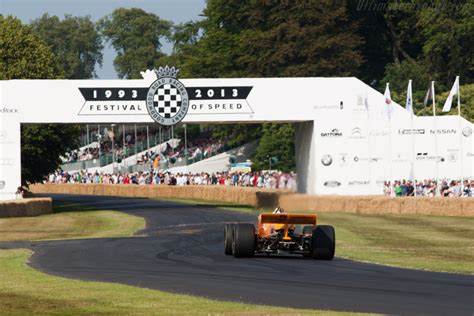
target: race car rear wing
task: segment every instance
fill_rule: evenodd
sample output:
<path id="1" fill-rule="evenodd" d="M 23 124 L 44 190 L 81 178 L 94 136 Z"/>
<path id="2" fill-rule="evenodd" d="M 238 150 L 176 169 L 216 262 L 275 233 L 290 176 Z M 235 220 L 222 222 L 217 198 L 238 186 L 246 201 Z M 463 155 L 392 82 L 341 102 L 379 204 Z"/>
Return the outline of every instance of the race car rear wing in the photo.
<path id="1" fill-rule="evenodd" d="M 281 224 L 299 224 L 316 225 L 316 221 L 317 215 L 311 214 L 284 214 L 264 213 L 259 216 L 259 223 L 264 224 L 268 223 Z"/>

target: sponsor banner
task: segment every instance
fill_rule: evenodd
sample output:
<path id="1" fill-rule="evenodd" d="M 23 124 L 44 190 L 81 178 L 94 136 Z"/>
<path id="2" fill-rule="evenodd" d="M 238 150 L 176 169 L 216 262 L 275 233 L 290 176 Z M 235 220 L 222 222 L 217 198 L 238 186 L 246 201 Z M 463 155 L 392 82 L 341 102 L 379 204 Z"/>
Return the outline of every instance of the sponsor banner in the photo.
<path id="1" fill-rule="evenodd" d="M 12 166 L 14 164 L 14 160 L 10 158 L 0 158 L 0 166 Z"/>
<path id="2" fill-rule="evenodd" d="M 389 136 L 390 132 L 388 129 L 373 129 L 369 131 L 369 136 L 374 137 L 385 137 Z"/>
<path id="3" fill-rule="evenodd" d="M 231 114 L 250 114 L 254 113 L 247 99 L 253 87 L 249 86 L 222 86 L 200 87 L 185 87 L 183 83 L 177 79 L 178 69 L 166 66 L 147 73 L 147 77 L 153 77 L 157 79 L 148 87 L 102 87 L 96 88 L 80 87 L 79 90 L 85 101 L 77 115 L 148 115 L 155 121 L 163 125 L 169 126 L 179 123 L 186 115 Z"/>
<path id="4" fill-rule="evenodd" d="M 344 109 L 344 105 L 343 101 L 340 101 L 339 104 L 335 104 L 317 105 L 313 106 L 313 109 L 316 110 L 320 110 L 324 111 L 329 110 L 342 110 Z"/>
<path id="5" fill-rule="evenodd" d="M 363 139 L 367 137 L 363 134 L 362 128 L 361 128 L 357 126 L 351 129 L 351 133 L 349 137 L 351 139 Z"/>
<path id="6" fill-rule="evenodd" d="M 440 135 L 457 134 L 457 130 L 455 129 L 436 129 L 436 134 Z M 434 129 L 430 129 L 430 134 L 434 135 L 435 134 L 435 130 Z"/>
<path id="7" fill-rule="evenodd" d="M 321 137 L 342 137 L 343 135 L 343 133 L 336 128 L 334 128 L 329 131 L 325 131 L 320 133 Z"/>
<path id="8" fill-rule="evenodd" d="M 384 159 L 381 157 L 365 157 L 357 155 L 354 155 L 352 160 L 356 163 L 361 162 L 367 162 L 374 163 L 382 161 Z"/>
<path id="9" fill-rule="evenodd" d="M 443 157 L 430 154 L 427 152 L 418 152 L 416 155 L 416 160 L 419 161 L 436 161 L 443 162 L 445 159 Z"/>
<path id="10" fill-rule="evenodd" d="M 469 126 L 467 126 L 463 128 L 462 131 L 463 136 L 468 137 L 470 137 L 472 134 L 472 128 Z"/>
<path id="11" fill-rule="evenodd" d="M 348 153 L 340 153 L 339 156 L 339 166 L 343 167 L 344 166 L 347 164 L 349 158 L 348 157 Z"/>
<path id="12" fill-rule="evenodd" d="M 321 163 L 325 166 L 328 166 L 332 164 L 333 160 L 331 155 L 327 154 L 325 155 L 323 155 L 321 159 Z"/>
<path id="13" fill-rule="evenodd" d="M 341 182 L 334 180 L 328 180 L 330 181 L 325 181 L 324 184 L 325 187 L 334 188 L 341 186 Z"/>
<path id="14" fill-rule="evenodd" d="M 148 115 L 146 100 L 148 88 L 78 88 L 86 101 L 80 110 L 78 115 Z M 253 87 L 214 87 L 200 88 L 190 87 L 186 88 L 189 98 L 189 106 L 187 115 L 211 114 L 252 114 L 255 113 L 246 99 Z"/>
<path id="15" fill-rule="evenodd" d="M 19 110 L 17 108 L 5 106 L 1 106 L 3 107 L 0 107 L 0 113 L 3 114 L 7 115 L 10 114 L 18 114 L 19 112 Z"/>
<path id="16" fill-rule="evenodd" d="M 398 132 L 401 135 L 413 135 L 411 134 L 418 135 L 424 135 L 426 131 L 425 129 L 399 129 Z"/>
<path id="17" fill-rule="evenodd" d="M 357 101 L 353 106 L 352 108 L 353 112 L 367 112 L 368 110 L 368 106 L 366 97 L 360 94 L 358 94 L 357 97 Z"/>
<path id="18" fill-rule="evenodd" d="M 351 186 L 355 186 L 370 185 L 370 180 L 350 180 L 352 181 L 348 181 L 348 185 Z"/>

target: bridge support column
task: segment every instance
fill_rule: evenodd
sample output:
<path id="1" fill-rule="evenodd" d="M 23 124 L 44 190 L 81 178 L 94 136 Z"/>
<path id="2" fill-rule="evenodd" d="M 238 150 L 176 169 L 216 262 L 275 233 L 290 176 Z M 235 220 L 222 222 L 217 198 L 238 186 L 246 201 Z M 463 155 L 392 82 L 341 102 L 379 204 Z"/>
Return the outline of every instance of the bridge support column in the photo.
<path id="1" fill-rule="evenodd" d="M 316 156 L 314 130 L 314 120 L 309 122 L 295 123 L 295 155 L 297 175 L 297 189 L 299 193 L 316 194 L 316 161 L 315 163 Z"/>
<path id="2" fill-rule="evenodd" d="M 15 199 L 15 193 L 17 189 L 21 184 L 21 156 L 20 125 L 17 112 L 15 110 L 8 107 L 2 107 L 2 111 L 0 114 L 0 193 L 0 200 L 4 200 Z"/>

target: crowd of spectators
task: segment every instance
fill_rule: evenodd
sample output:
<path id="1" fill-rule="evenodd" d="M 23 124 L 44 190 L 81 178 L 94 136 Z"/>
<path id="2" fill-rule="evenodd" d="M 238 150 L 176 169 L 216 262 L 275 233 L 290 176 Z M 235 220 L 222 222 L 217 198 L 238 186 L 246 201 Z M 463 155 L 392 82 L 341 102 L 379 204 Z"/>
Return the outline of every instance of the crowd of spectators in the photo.
<path id="1" fill-rule="evenodd" d="M 436 196 L 445 197 L 474 197 L 474 180 L 465 180 L 462 182 L 458 180 L 453 180 L 449 181 L 445 180 L 441 181 L 439 186 L 437 181 L 431 180 L 415 181 L 415 182 L 408 180 L 398 180 L 393 182 L 392 186 L 390 182 L 384 182 L 384 194 L 388 196 L 423 196 L 432 197 Z"/>
<path id="2" fill-rule="evenodd" d="M 160 151 L 160 155 L 166 159 L 173 158 L 185 158 L 186 156 L 193 162 L 213 156 L 224 151 L 225 147 L 224 143 L 206 135 L 192 140 L 188 140 L 187 145 L 187 154 L 184 141 L 178 139 L 174 139 L 163 142 L 162 147 L 157 151 Z M 99 152 L 103 155 L 112 153 L 112 144 L 110 139 L 102 139 L 100 151 L 96 142 L 89 147 L 74 150 L 66 154 L 63 158 L 63 163 L 68 163 L 87 160 L 98 159 Z M 134 153 L 135 147 L 135 139 L 131 134 L 127 134 L 123 143 L 123 136 L 117 136 L 114 142 L 113 151 L 114 155 L 119 159 L 123 159 Z M 149 162 L 149 159 L 154 160 L 156 153 L 151 152 L 139 157 L 139 163 Z M 138 133 L 137 138 L 138 143 L 146 142 L 146 134 Z M 156 135 L 151 134 L 150 137 L 151 141 L 149 146 L 155 146 Z M 137 150 L 147 149 L 140 146 Z"/>
<path id="3" fill-rule="evenodd" d="M 88 147 L 80 151 L 79 149 L 66 153 L 65 157 L 63 157 L 63 161 L 64 163 L 68 163 L 78 161 L 82 161 L 94 159 L 98 157 L 99 153 L 99 148 L 97 147 Z"/>
<path id="4" fill-rule="evenodd" d="M 45 181 L 51 183 L 73 183 L 114 184 L 158 185 L 175 185 L 179 186 L 190 185 L 216 185 L 235 186 L 252 187 L 296 190 L 296 175 L 293 173 L 271 172 L 273 173 L 263 172 L 240 172 L 192 173 L 178 173 L 174 174 L 169 172 L 152 172 L 118 173 L 109 174 L 99 173 L 91 173 L 84 171 L 74 173 L 70 173 L 62 171 L 58 171 L 49 175 Z"/>

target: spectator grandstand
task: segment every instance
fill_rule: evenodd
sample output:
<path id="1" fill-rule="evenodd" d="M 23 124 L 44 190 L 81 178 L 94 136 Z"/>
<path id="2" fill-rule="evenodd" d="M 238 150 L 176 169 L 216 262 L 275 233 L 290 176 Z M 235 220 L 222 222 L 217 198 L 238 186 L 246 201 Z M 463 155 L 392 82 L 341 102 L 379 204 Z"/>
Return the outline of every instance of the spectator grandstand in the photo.
<path id="1" fill-rule="evenodd" d="M 167 161 L 185 160 L 185 164 L 193 163 L 210 157 L 229 149 L 225 141 L 219 141 L 211 137 L 209 130 L 201 133 L 190 140 L 186 140 L 173 137 L 173 131 L 169 130 L 163 130 L 156 127 L 149 127 L 133 129 L 129 126 L 123 125 L 118 127 L 118 132 L 114 134 L 113 129 L 99 126 L 95 129 L 88 130 L 87 137 L 82 133 L 79 141 L 85 146 L 67 153 L 62 159 L 63 163 L 61 167 L 65 170 L 77 170 L 94 167 L 102 167 L 135 155 L 136 156 L 135 163 L 140 164 L 149 163 L 154 161 L 157 155 L 159 160 L 169 162 Z M 160 146 L 153 151 L 150 149 L 156 146 Z M 96 139 L 98 141 L 88 142 L 92 139 Z"/>

